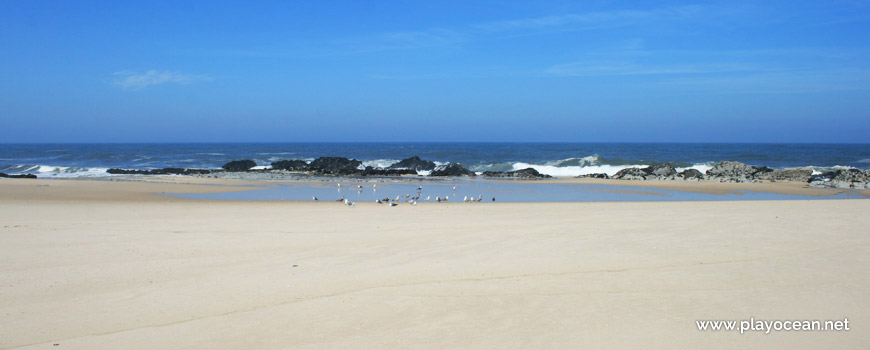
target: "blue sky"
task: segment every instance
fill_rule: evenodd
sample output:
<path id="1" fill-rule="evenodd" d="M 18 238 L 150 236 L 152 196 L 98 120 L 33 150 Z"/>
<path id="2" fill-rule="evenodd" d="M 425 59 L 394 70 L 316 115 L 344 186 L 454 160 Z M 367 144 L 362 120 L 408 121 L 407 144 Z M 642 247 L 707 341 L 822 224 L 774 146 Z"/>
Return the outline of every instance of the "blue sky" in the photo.
<path id="1" fill-rule="evenodd" d="M 816 142 L 870 142 L 870 1 L 725 1 L 721 2 L 593 1 L 536 2 L 468 1 L 382 1 L 376 2 L 294 1 L 184 2 L 0 1 L 0 142 L 184 142 L 319 141 L 463 141 Z"/>

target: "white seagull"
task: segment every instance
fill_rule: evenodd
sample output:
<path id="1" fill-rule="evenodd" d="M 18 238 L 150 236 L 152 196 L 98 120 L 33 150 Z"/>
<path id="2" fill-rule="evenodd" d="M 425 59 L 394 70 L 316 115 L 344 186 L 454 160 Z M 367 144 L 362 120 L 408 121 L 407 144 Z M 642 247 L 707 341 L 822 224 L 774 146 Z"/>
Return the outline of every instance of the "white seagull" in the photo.
<path id="1" fill-rule="evenodd" d="M 350 207 L 356 206 L 355 205 L 355 203 L 350 201 L 348 200 L 350 199 L 345 199 L 344 202 L 344 204 Z"/>
<path id="2" fill-rule="evenodd" d="M 314 201 L 318 201 L 319 199 L 315 196 L 312 197 Z"/>

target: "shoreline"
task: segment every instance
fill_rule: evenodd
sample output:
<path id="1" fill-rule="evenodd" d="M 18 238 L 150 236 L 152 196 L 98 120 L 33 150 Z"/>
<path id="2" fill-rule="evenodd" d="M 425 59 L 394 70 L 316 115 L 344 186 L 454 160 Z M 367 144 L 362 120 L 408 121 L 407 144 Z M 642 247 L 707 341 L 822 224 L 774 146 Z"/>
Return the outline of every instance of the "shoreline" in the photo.
<path id="1" fill-rule="evenodd" d="M 248 180 L 183 176 L 146 176 L 138 177 L 117 176 L 104 178 L 44 179 L 0 179 L 0 197 L 23 201 L 43 199 L 96 200 L 103 199 L 126 200 L 203 200 L 186 198 L 179 196 L 168 196 L 162 194 L 187 194 L 233 192 L 263 189 L 286 184 L 302 184 L 319 187 L 325 187 L 329 184 L 343 182 L 347 184 L 368 183 L 425 183 L 431 180 L 396 179 L 348 178 L 325 178 L 290 181 L 286 180 Z M 623 180 L 583 178 L 558 178 L 538 180 L 472 179 L 437 179 L 438 183 L 489 182 L 508 184 L 582 184 L 634 187 L 639 190 L 615 190 L 640 194 L 657 195 L 656 193 L 642 191 L 645 188 L 718 195 L 737 194 L 745 191 L 792 195 L 831 196 L 848 192 L 860 194 L 853 199 L 870 198 L 870 189 L 854 190 L 830 188 L 818 188 L 799 183 L 768 182 L 764 183 L 723 183 L 705 180 L 696 181 L 652 180 Z M 526 203 L 547 203 L 546 200 Z"/>

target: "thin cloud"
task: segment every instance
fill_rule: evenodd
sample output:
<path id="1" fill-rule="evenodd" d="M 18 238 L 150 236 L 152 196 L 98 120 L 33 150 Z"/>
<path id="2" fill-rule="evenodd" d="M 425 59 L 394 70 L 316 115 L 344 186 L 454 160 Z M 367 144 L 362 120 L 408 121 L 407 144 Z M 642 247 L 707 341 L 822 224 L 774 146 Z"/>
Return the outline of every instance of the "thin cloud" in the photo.
<path id="1" fill-rule="evenodd" d="M 135 90 L 142 89 L 149 86 L 153 86 L 170 83 L 177 84 L 188 84 L 201 81 L 210 81 L 214 79 L 206 75 L 194 75 L 179 73 L 178 72 L 150 70 L 143 73 L 125 70 L 113 73 L 114 79 L 111 83 L 125 90 Z"/>
<path id="2" fill-rule="evenodd" d="M 725 63 L 689 64 L 681 65 L 643 65 L 631 63 L 603 63 L 574 62 L 570 63 L 555 65 L 547 68 L 545 72 L 550 75 L 579 77 L 588 76 L 620 76 L 643 75 L 667 75 L 690 74 L 705 74 L 762 71 L 763 69 L 756 66 L 743 64 Z"/>
<path id="3" fill-rule="evenodd" d="M 664 21 L 693 18 L 697 16 L 703 9 L 699 6 L 694 5 L 648 10 L 631 10 L 552 15 L 548 16 L 491 22 L 477 25 L 477 28 L 490 32 L 527 31 L 549 30 L 558 29 L 562 30 L 567 29 L 580 29 L 623 26 L 648 21 Z"/>

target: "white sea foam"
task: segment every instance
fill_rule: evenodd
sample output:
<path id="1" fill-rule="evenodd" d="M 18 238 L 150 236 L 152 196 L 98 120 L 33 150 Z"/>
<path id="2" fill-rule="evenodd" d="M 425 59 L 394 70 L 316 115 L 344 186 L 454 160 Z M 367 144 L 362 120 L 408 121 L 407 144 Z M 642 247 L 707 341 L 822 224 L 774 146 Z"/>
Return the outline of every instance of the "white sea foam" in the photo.
<path id="1" fill-rule="evenodd" d="M 527 163 L 519 162 L 513 164 L 513 170 L 519 170 L 527 168 L 532 168 L 543 174 L 559 177 L 563 177 L 583 175 L 598 173 L 605 173 L 610 176 L 623 169 L 633 167 L 646 167 L 643 165 L 604 165 L 582 166 L 560 166 L 531 164 Z"/>
<path id="2" fill-rule="evenodd" d="M 250 169 L 255 170 L 263 170 L 272 169 L 272 166 L 270 165 L 265 165 L 261 166 L 256 166 Z"/>
<path id="3" fill-rule="evenodd" d="M 679 168 L 675 168 L 676 172 L 681 172 L 686 170 L 689 169 L 695 169 L 702 173 L 703 175 L 705 172 L 713 168 L 713 164 L 708 163 L 705 163 L 701 164 L 695 164 L 689 167 Z"/>
<path id="4" fill-rule="evenodd" d="M 566 160 L 546 162 L 545 164 L 535 164 L 520 162 L 512 164 L 512 171 L 528 168 L 532 168 L 543 174 L 559 177 L 569 177 L 599 173 L 604 173 L 611 177 L 621 170 L 634 167 L 641 168 L 647 167 L 647 165 L 638 164 L 626 165 L 619 165 L 597 164 L 599 160 L 597 156 L 590 156 L 590 157 L 566 159 Z M 689 167 L 675 168 L 679 172 L 689 169 L 695 169 L 703 173 L 712 168 L 711 164 L 703 163 L 705 164 L 695 164 Z M 566 164 L 564 163 L 587 164 L 587 165 L 557 166 L 553 164 Z M 578 162 L 568 162 L 570 161 L 580 161 Z"/>
<path id="5" fill-rule="evenodd" d="M 28 173 L 32 172 L 40 178 L 66 178 L 89 177 L 96 177 L 109 176 L 113 175 L 105 172 L 109 169 L 99 167 L 91 168 L 71 167 L 44 165 L 40 165 L 29 168 L 30 170 L 21 171 L 23 173 Z"/>
<path id="6" fill-rule="evenodd" d="M 375 160 L 370 160 L 364 161 L 362 162 L 363 170 L 365 166 L 370 166 L 374 168 L 386 168 L 394 164 L 399 162 L 399 160 L 389 159 L 377 159 Z"/>

